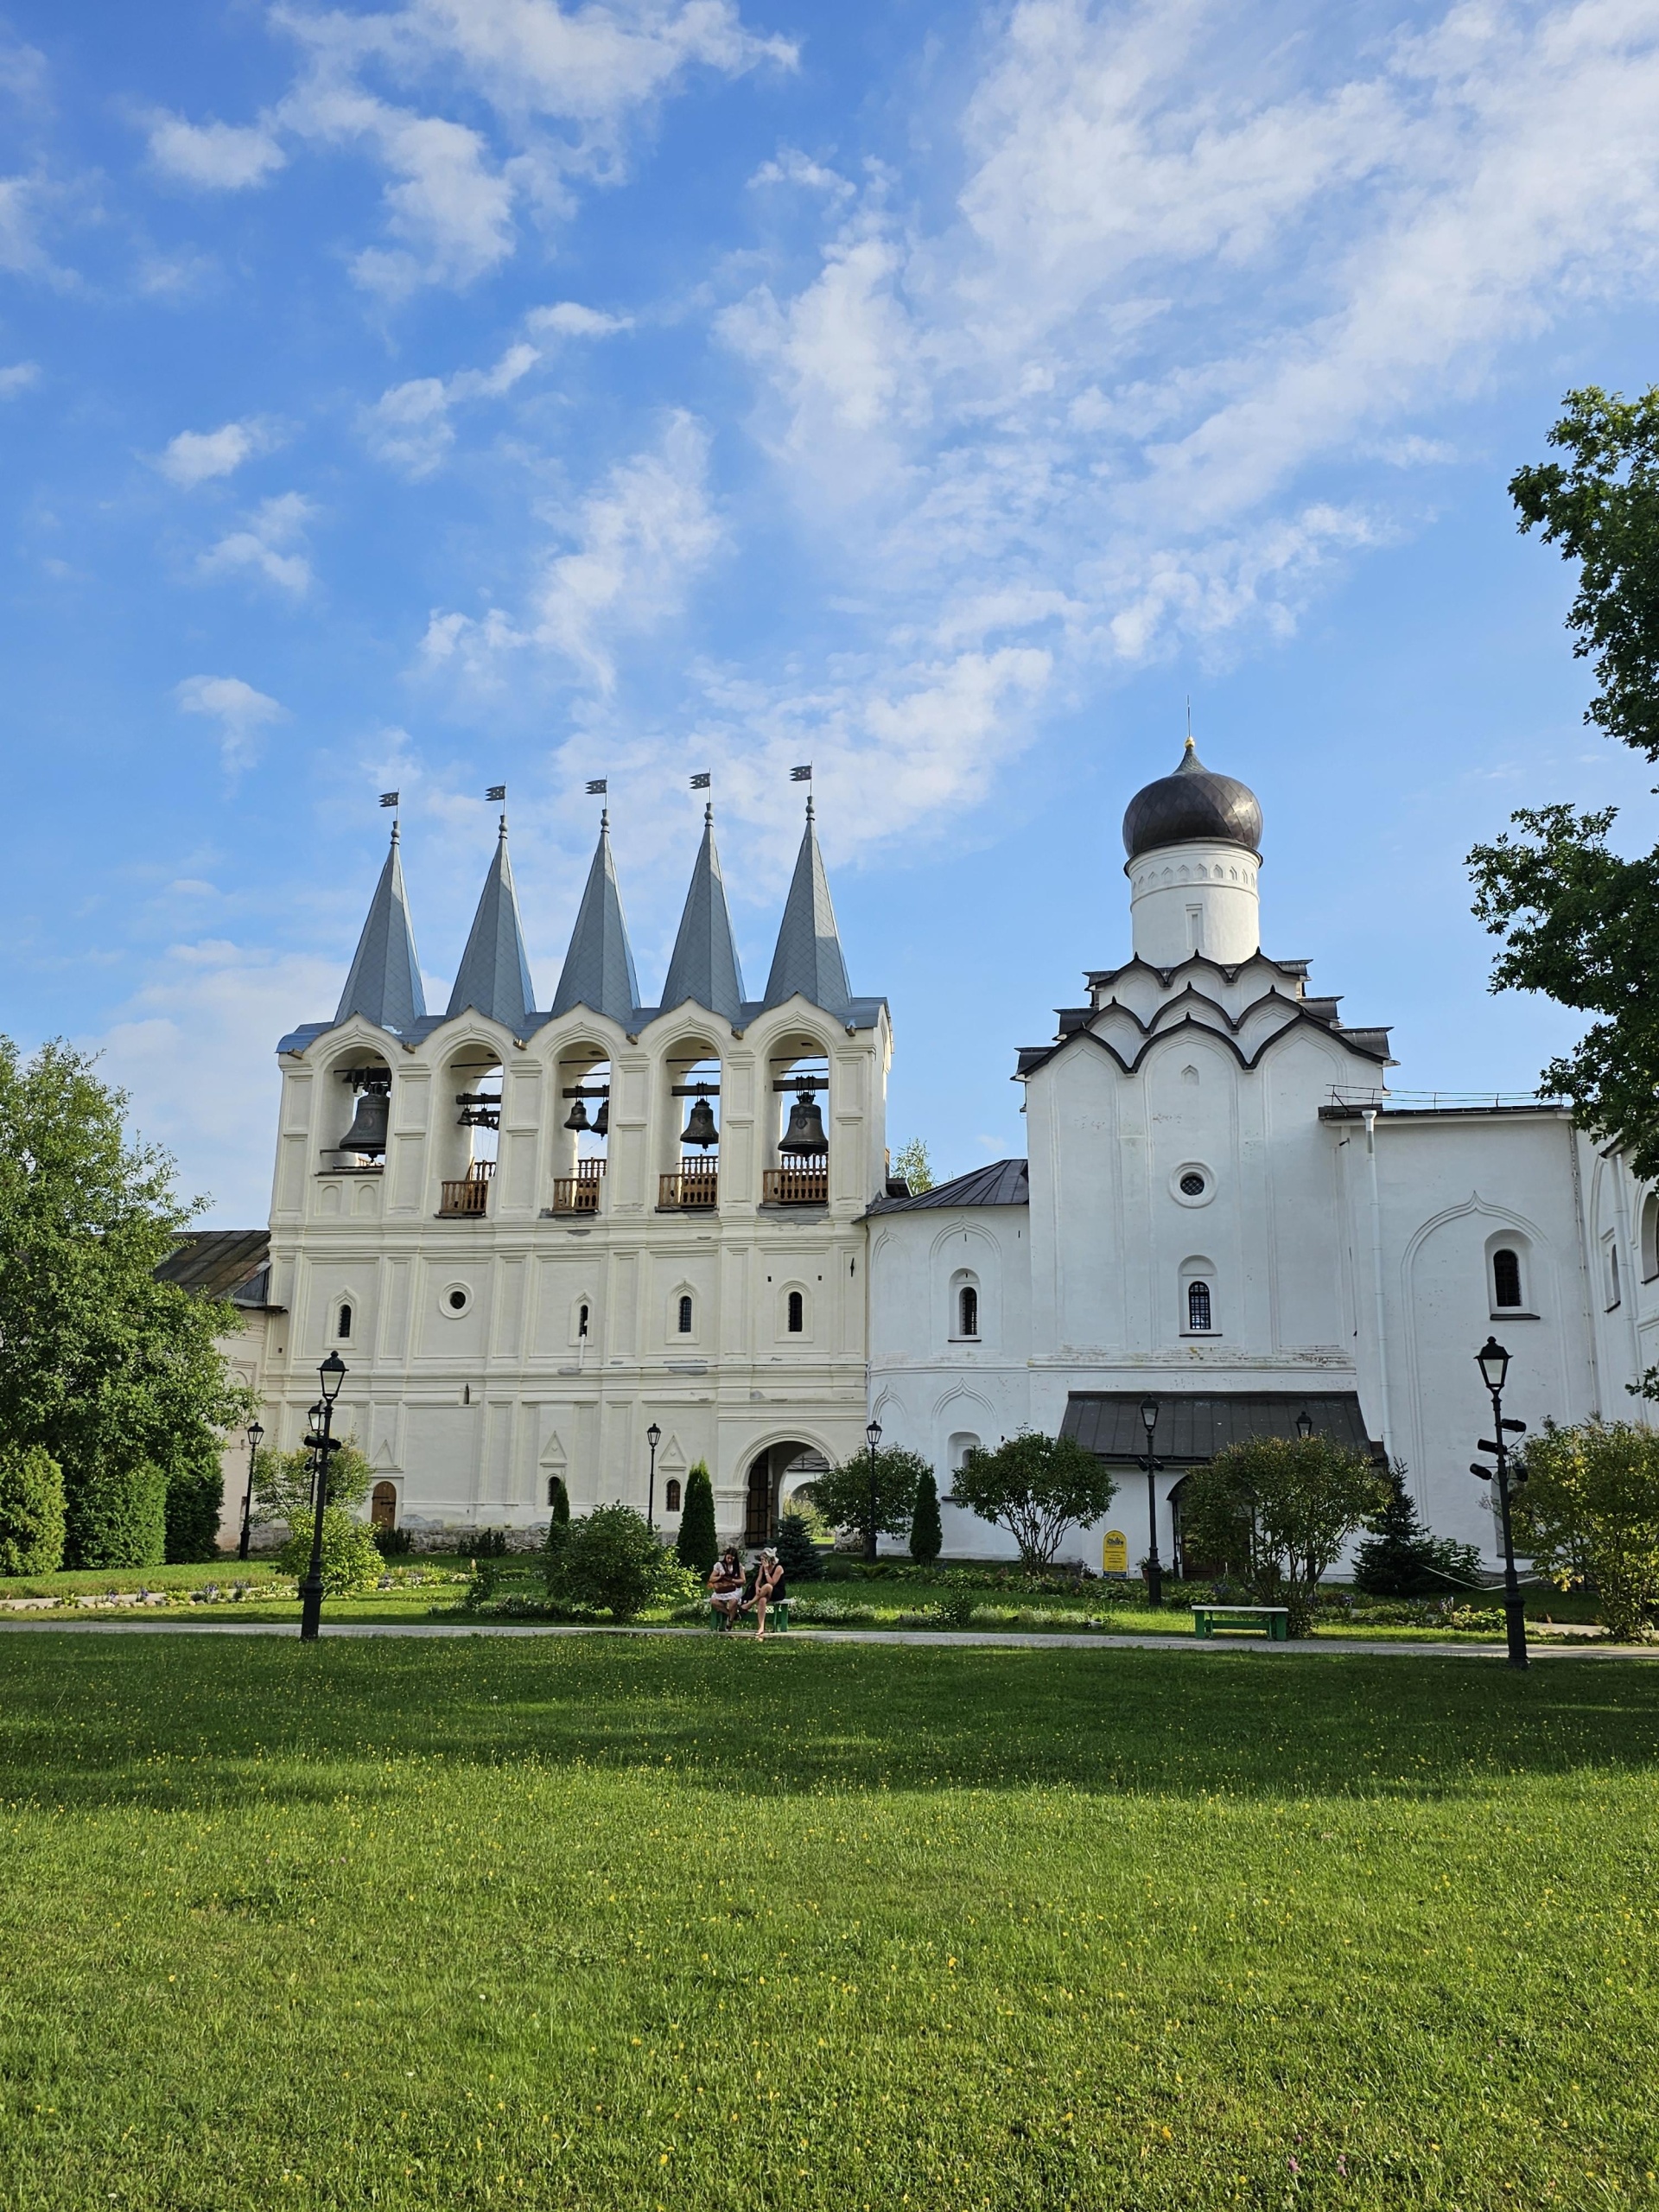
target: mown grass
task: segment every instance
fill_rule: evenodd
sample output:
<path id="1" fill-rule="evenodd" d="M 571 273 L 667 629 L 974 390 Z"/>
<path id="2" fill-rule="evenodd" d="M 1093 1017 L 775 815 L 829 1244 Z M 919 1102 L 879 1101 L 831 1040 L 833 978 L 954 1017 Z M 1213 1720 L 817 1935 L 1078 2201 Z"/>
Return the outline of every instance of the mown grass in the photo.
<path id="1" fill-rule="evenodd" d="M 1556 1662 L 1519 1677 L 1484 1661 L 1274 1662 L 1235 1656 L 572 1640 L 294 1643 L 35 1631 L 0 1638 L 0 2206 L 387 2206 L 1161 2208 L 1640 2203 L 1655 2196 L 1659 1671 L 1637 1662 Z"/>

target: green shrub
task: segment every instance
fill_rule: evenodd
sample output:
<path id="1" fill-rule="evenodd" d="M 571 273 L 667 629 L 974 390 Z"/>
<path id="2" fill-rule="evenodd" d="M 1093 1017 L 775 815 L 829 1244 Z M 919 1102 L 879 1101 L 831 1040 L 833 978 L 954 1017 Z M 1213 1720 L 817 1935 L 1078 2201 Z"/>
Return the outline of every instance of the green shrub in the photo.
<path id="1" fill-rule="evenodd" d="M 510 1549 L 508 1533 L 505 1529 L 486 1528 L 475 1531 L 469 1541 L 469 1554 L 475 1558 L 499 1558 L 506 1556 Z"/>
<path id="2" fill-rule="evenodd" d="M 568 1489 L 563 1478 L 556 1475 L 549 1478 L 550 1531 L 553 1525 L 568 1527 L 571 1517 Z"/>
<path id="3" fill-rule="evenodd" d="M 1407 1598 L 1441 1592 L 1452 1586 L 1478 1583 L 1481 1555 L 1478 1548 L 1437 1537 L 1421 1521 L 1406 1484 L 1404 1468 L 1396 1462 L 1389 1473 L 1392 1489 L 1388 1503 L 1370 1524 L 1370 1533 L 1355 1554 L 1354 1589 L 1373 1596 Z"/>
<path id="4" fill-rule="evenodd" d="M 707 1464 L 700 1459 L 691 1466 L 687 1475 L 682 1515 L 675 1548 L 677 1560 L 701 1580 L 706 1580 L 719 1554 L 713 1491 Z"/>
<path id="5" fill-rule="evenodd" d="M 115 1460 L 105 1458 L 86 1471 L 66 1502 L 66 1553 L 69 1565 L 85 1568 L 146 1567 L 164 1564 L 166 1539 L 166 1478 L 161 1467 L 148 1460 Z"/>
<path id="6" fill-rule="evenodd" d="M 978 1597 L 973 1586 L 953 1583 L 945 1592 L 938 1604 L 938 1615 L 942 1625 L 955 1630 L 964 1630 L 970 1627 L 978 1606 Z"/>
<path id="7" fill-rule="evenodd" d="M 413 1537 L 408 1529 L 389 1525 L 373 1527 L 371 1531 L 372 1540 L 382 1559 L 411 1554 L 413 1550 Z"/>
<path id="8" fill-rule="evenodd" d="M 0 1446 L 0 1576 L 53 1573 L 61 1567 L 65 1547 L 66 1507 L 61 1469 L 42 1446 Z"/>
<path id="9" fill-rule="evenodd" d="M 369 1528 L 340 1505 L 329 1505 L 324 1510 L 321 1567 L 324 1592 L 330 1596 L 344 1595 L 378 1577 L 382 1560 Z M 283 1572 L 302 1580 L 308 1572 L 314 1526 L 308 1516 L 301 1526 L 295 1527 L 276 1557 Z"/>
<path id="10" fill-rule="evenodd" d="M 938 1558 L 943 1544 L 942 1529 L 936 1482 L 931 1471 L 918 1478 L 915 1506 L 911 1528 L 908 1548 L 912 1560 L 919 1563 L 931 1563 Z"/>
<path id="11" fill-rule="evenodd" d="M 1598 1592 L 1600 1617 L 1611 1635 L 1621 1641 L 1646 1634 L 1659 1622 L 1659 1433 L 1626 1423 L 1594 1421 L 1564 1429 L 1549 1423 L 1526 1445 L 1522 1463 L 1526 1479 L 1511 1496 L 1516 1548 L 1530 1554 L 1538 1569 L 1563 1589 L 1587 1579 Z"/>
<path id="12" fill-rule="evenodd" d="M 557 1605 L 607 1611 L 618 1620 L 631 1620 L 667 1591 L 685 1586 L 675 1578 L 677 1567 L 640 1514 L 631 1507 L 615 1503 L 571 1521 L 567 1541 L 557 1553 L 543 1556 L 549 1598 Z"/>
<path id="13" fill-rule="evenodd" d="M 1308 1634 L 1317 1609 L 1317 1587 L 1355 1531 L 1381 1515 L 1388 1503 L 1387 1479 L 1364 1458 L 1316 1433 L 1306 1438 L 1261 1437 L 1223 1449 L 1209 1465 L 1192 1468 L 1183 1488 L 1183 1537 L 1190 1554 L 1222 1561 L 1239 1575 L 1254 1602 L 1286 1606 L 1291 1636 Z"/>
<path id="14" fill-rule="evenodd" d="M 777 1548 L 788 1586 L 821 1580 L 825 1571 L 821 1552 L 811 1534 L 810 1521 L 801 1514 L 789 1511 L 781 1517 L 779 1529 Z"/>
<path id="15" fill-rule="evenodd" d="M 224 1494 L 224 1471 L 219 1438 L 204 1425 L 179 1439 L 166 1464 L 165 1558 L 168 1564 L 209 1562 L 217 1557 Z"/>

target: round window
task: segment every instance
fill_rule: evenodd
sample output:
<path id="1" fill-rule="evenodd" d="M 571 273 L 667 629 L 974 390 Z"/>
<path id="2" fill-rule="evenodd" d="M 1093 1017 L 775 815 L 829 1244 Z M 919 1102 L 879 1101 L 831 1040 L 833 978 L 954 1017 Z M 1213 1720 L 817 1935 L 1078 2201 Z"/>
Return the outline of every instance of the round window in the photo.
<path id="1" fill-rule="evenodd" d="M 1206 1187 L 1205 1179 L 1202 1174 L 1195 1171 L 1190 1171 L 1181 1176 L 1179 1187 L 1185 1196 L 1196 1198 L 1203 1195 Z"/>
<path id="2" fill-rule="evenodd" d="M 459 1317 L 467 1311 L 471 1303 L 471 1292 L 466 1285 L 454 1284 L 445 1289 L 441 1295 L 441 1310 L 449 1317 Z"/>

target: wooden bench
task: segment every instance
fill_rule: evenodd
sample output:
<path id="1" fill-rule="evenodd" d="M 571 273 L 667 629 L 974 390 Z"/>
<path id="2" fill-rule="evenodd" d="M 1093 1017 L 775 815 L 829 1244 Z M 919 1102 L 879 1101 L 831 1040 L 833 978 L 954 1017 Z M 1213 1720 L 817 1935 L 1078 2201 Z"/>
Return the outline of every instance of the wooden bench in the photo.
<path id="1" fill-rule="evenodd" d="M 1192 1605 L 1194 1635 L 1204 1639 L 1213 1637 L 1217 1622 L 1224 1627 L 1246 1628 L 1260 1626 L 1270 1641 L 1287 1641 L 1289 1609 L 1273 1605 L 1210 1604 Z"/>

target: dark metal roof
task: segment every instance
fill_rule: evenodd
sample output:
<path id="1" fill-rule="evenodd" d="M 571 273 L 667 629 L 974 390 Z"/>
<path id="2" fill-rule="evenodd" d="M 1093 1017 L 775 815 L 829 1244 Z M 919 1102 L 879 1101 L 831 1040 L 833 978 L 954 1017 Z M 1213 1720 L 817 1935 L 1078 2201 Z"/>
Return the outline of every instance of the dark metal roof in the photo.
<path id="1" fill-rule="evenodd" d="M 448 1001 L 446 1020 L 473 1009 L 509 1028 L 515 1037 L 523 1037 L 534 1010 L 534 997 L 508 854 L 506 816 L 501 816 L 497 849 L 489 869 Z"/>
<path id="2" fill-rule="evenodd" d="M 779 929 L 764 997 L 766 1008 L 780 1006 L 797 994 L 847 1024 L 850 1020 L 852 1001 L 824 866 L 816 834 L 812 801 L 808 801 L 804 836 Z"/>
<path id="3" fill-rule="evenodd" d="M 1123 818 L 1124 848 L 1131 861 L 1146 851 L 1194 841 L 1229 842 L 1255 853 L 1261 846 L 1262 816 L 1256 796 L 1237 779 L 1207 770 L 1198 760 L 1190 736 L 1177 771 L 1147 785 L 1131 801 Z"/>
<path id="4" fill-rule="evenodd" d="M 1205 1464 L 1228 1445 L 1267 1437 L 1294 1438 L 1297 1416 L 1306 1408 L 1315 1432 L 1356 1451 L 1380 1458 L 1382 1447 L 1368 1438 L 1357 1394 L 1230 1393 L 1148 1392 L 1071 1393 L 1060 1430 L 1103 1459 L 1116 1463 L 1140 1463 L 1146 1452 L 1146 1439 L 1140 1408 L 1143 1395 L 1157 1396 L 1160 1413 L 1152 1445 L 1155 1455 L 1169 1465 Z"/>
<path id="5" fill-rule="evenodd" d="M 671 1011 L 689 1001 L 725 1018 L 734 1028 L 742 1021 L 744 998 L 742 978 L 714 838 L 712 806 L 706 808 L 703 836 L 663 990 L 661 1008 Z"/>
<path id="6" fill-rule="evenodd" d="M 157 1278 L 210 1298 L 226 1300 L 241 1306 L 261 1307 L 266 1301 L 269 1267 L 270 1235 L 264 1230 L 201 1230 L 190 1233 L 155 1270 Z"/>
<path id="7" fill-rule="evenodd" d="M 963 1206 L 1028 1205 L 1027 1160 L 1020 1158 L 1001 1160 L 954 1179 L 925 1192 L 902 1198 L 877 1199 L 868 1209 L 871 1214 L 911 1210 Z"/>
<path id="8" fill-rule="evenodd" d="M 389 850 L 335 1016 L 336 1026 L 357 1014 L 380 1027 L 404 1035 L 426 1014 L 423 988 L 414 942 L 401 863 L 399 830 L 394 822 Z M 278 1050 L 289 1048 L 286 1039 Z"/>

